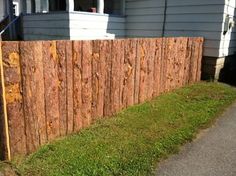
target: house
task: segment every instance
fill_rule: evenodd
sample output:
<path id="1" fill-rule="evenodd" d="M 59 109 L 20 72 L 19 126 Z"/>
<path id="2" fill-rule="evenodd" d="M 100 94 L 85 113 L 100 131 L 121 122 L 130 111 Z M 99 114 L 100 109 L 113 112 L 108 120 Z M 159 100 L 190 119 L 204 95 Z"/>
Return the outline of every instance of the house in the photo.
<path id="1" fill-rule="evenodd" d="M 196 36 L 202 36 L 205 38 L 204 53 L 204 60 L 203 71 L 205 76 L 218 79 L 220 75 L 220 70 L 224 67 L 225 59 L 232 58 L 236 51 L 236 31 L 234 27 L 235 13 L 235 0 L 156 0 L 59 0 L 20 0 L 19 11 L 23 13 L 21 21 L 23 30 L 22 37 L 25 40 L 35 40 L 66 39 L 74 40 L 83 39 L 107 39 L 131 37 L 162 37 L 185 36 L 193 37 Z"/>

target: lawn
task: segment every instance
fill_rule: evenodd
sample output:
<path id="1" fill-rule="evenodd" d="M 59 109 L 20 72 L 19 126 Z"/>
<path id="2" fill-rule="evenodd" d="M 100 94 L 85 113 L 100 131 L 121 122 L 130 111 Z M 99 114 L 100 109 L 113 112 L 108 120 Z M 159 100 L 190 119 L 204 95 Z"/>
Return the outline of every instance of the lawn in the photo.
<path id="1" fill-rule="evenodd" d="M 104 176 L 109 175 L 122 175 L 133 176 L 152 175 L 157 166 L 158 161 L 165 158 L 169 155 L 177 152 L 180 146 L 187 142 L 192 140 L 200 129 L 208 127 L 220 113 L 236 99 L 236 89 L 223 84 L 202 82 L 197 84 L 176 90 L 174 92 L 165 94 L 149 102 L 129 108 L 109 119 L 100 120 L 89 128 L 82 130 L 80 133 L 63 138 L 44 146 L 35 153 L 29 156 L 20 162 L 14 163 L 22 174 L 31 176 L 38 175 L 46 176 L 75 175 L 91 176 L 96 175 Z"/>

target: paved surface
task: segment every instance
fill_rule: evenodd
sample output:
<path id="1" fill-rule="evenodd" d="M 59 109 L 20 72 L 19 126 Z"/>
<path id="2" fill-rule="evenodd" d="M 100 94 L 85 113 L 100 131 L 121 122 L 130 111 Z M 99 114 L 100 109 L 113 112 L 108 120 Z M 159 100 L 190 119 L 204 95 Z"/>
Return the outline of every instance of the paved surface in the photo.
<path id="1" fill-rule="evenodd" d="M 216 123 L 213 127 L 201 133 L 199 137 L 193 142 L 184 146 L 180 153 L 160 163 L 157 173 L 157 176 L 236 176 L 236 102 L 232 107 L 228 109 Z"/>

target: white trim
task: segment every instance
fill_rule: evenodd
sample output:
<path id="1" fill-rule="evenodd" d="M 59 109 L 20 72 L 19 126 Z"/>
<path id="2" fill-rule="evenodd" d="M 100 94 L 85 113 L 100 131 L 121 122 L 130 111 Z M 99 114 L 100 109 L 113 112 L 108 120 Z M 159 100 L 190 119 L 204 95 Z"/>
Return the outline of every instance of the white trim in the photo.
<path id="1" fill-rule="evenodd" d="M 97 0 L 97 13 L 102 14 L 104 14 L 104 0 Z"/>
<path id="2" fill-rule="evenodd" d="M 74 0 L 66 0 L 66 11 L 71 12 L 75 11 L 74 10 Z"/>

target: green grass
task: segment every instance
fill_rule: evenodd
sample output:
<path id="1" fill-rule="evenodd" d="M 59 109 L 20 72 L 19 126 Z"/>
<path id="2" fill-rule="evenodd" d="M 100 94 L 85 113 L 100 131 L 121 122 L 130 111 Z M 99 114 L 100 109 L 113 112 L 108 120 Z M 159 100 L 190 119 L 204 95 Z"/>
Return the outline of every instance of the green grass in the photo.
<path id="1" fill-rule="evenodd" d="M 171 154 L 176 153 L 181 145 L 194 138 L 199 129 L 209 126 L 220 113 L 236 99 L 236 90 L 229 86 L 217 83 L 207 83 L 204 82 L 180 89 L 171 93 L 165 94 L 149 102 L 136 106 L 127 109 L 112 118 L 99 121 L 87 129 L 82 130 L 79 134 L 72 135 L 53 142 L 44 146 L 35 153 L 27 157 L 20 163 L 16 164 L 22 175 L 31 175 L 29 176 L 40 175 L 44 176 L 75 175 L 91 176 L 122 175 L 132 176 L 139 175 L 152 175 L 157 166 L 157 162 Z"/>

